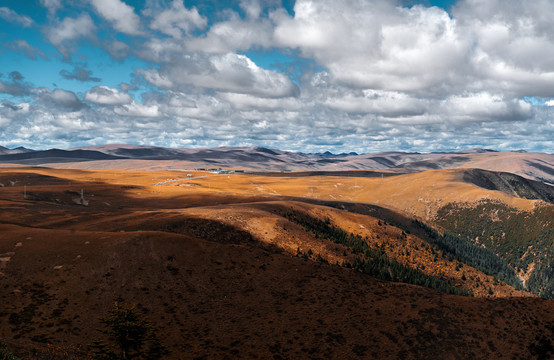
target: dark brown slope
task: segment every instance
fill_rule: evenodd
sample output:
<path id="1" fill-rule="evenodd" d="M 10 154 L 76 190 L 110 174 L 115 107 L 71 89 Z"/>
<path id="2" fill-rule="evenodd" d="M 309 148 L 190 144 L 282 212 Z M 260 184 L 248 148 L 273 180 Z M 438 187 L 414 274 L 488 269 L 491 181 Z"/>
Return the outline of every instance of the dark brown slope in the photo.
<path id="1" fill-rule="evenodd" d="M 127 301 L 135 304 L 154 323 L 163 342 L 172 350 L 171 359 L 278 358 L 287 359 L 310 358 L 399 358 L 408 359 L 437 358 L 448 359 L 533 358 L 534 353 L 548 351 L 552 340 L 554 319 L 553 302 L 536 298 L 493 300 L 448 296 L 425 288 L 383 282 L 349 270 L 284 255 L 247 240 L 232 244 L 153 232 L 127 233 L 95 233 L 26 229 L 13 226 L 1 226 L 0 251 L 13 250 L 12 258 L 3 270 L 1 297 L 0 335 L 26 359 L 30 351 L 49 342 L 61 347 L 84 345 L 98 335 L 99 318 L 108 312 L 112 297 L 120 295 Z"/>
<path id="2" fill-rule="evenodd" d="M 465 170 L 463 176 L 463 180 L 488 190 L 494 190 L 503 192 L 512 196 L 527 199 L 539 199 L 550 203 L 554 203 L 554 186 L 545 183 L 524 178 L 514 174 L 503 172 L 495 172 L 478 169 Z"/>
<path id="3" fill-rule="evenodd" d="M 38 357 L 30 355 L 33 349 L 45 349 L 48 342 L 65 349 L 84 346 L 98 335 L 99 318 L 107 315 L 113 296 L 121 296 L 129 303 L 135 304 L 155 325 L 162 340 L 171 350 L 173 359 L 280 358 L 286 359 L 311 358 L 460 358 L 533 358 L 537 354 L 551 352 L 554 318 L 554 302 L 537 298 L 480 299 L 445 295 L 426 288 L 380 281 L 348 269 L 295 257 L 256 241 L 245 231 L 212 219 L 189 221 L 190 228 L 180 234 L 169 232 L 176 216 L 196 216 L 202 211 L 237 216 L 237 211 L 274 210 L 276 205 L 261 197 L 191 192 L 188 196 L 171 191 L 167 197 L 156 187 L 139 186 L 145 176 L 150 184 L 158 181 L 153 173 L 114 173 L 33 169 L 5 170 L 0 181 L 19 180 L 17 184 L 0 189 L 0 334 L 23 359 Z M 83 187 L 90 206 L 76 205 L 73 201 Z M 140 228 L 154 213 L 157 227 Z M 367 212 L 380 218 L 384 215 L 377 207 Z M 335 204 L 354 212 L 356 204 Z M 27 199 L 23 199 L 23 184 L 27 184 Z M 289 232 L 298 238 L 303 231 Z M 391 234 L 401 232 L 388 226 Z"/>

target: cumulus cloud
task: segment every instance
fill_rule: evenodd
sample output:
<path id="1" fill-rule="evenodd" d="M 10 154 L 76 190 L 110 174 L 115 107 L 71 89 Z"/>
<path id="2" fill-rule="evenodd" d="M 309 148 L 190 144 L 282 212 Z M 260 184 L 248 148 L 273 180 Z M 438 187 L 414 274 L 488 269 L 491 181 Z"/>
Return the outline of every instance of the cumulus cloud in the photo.
<path id="1" fill-rule="evenodd" d="M 530 118 L 533 114 L 532 106 L 528 103 L 522 100 L 516 99 L 505 99 L 501 96 L 487 93 L 478 93 L 476 94 L 470 94 L 462 96 L 452 96 L 445 100 L 442 105 L 443 114 L 447 114 L 450 119 L 474 122 L 480 121 L 483 122 L 497 120 L 516 121 Z"/>
<path id="2" fill-rule="evenodd" d="M 464 32 L 474 39 L 473 52 L 470 59 L 479 80 L 469 86 L 490 90 L 492 89 L 515 96 L 538 96 L 547 97 L 554 96 L 554 27 L 550 19 L 554 14 L 554 3 L 550 1 L 542 1 L 525 2 L 509 1 L 505 2 L 494 0 L 486 2 L 471 0 L 465 0 L 454 8 L 454 15 Z"/>
<path id="3" fill-rule="evenodd" d="M 243 51 L 255 47 L 269 47 L 273 44 L 272 40 L 273 24 L 267 19 L 251 19 L 244 21 L 235 13 L 231 13 L 231 19 L 217 23 L 211 26 L 208 32 L 203 36 L 189 39 L 186 44 L 187 50 L 222 54 L 230 52 Z"/>
<path id="4" fill-rule="evenodd" d="M 259 67 L 247 57 L 243 55 L 230 53 L 223 55 L 188 54 L 176 59 L 172 63 L 164 64 L 160 70 L 152 69 L 140 72 L 145 79 L 154 85 L 162 89 L 179 91 L 191 85 L 196 87 L 221 91 L 255 95 L 261 97 L 288 97 L 297 95 L 298 89 L 287 76 L 272 70 L 267 70 Z"/>
<path id="5" fill-rule="evenodd" d="M 397 91 L 425 96 L 438 96 L 455 93 L 488 91 L 518 97 L 531 96 L 554 96 L 554 27 L 549 19 L 554 13 L 554 5 L 551 1 L 523 2 L 493 0 L 486 2 L 474 0 L 460 1 L 454 9 L 452 18 L 441 8 L 417 6 L 406 8 L 400 7 L 389 1 L 375 0 L 362 2 L 351 0 L 344 2 L 297 0 L 294 17 L 282 14 L 277 20 L 273 39 L 282 46 L 298 48 L 305 56 L 312 57 L 320 64 L 326 67 L 335 80 L 348 86 L 364 89 Z"/>
<path id="6" fill-rule="evenodd" d="M 0 7 L 0 18 L 4 19 L 6 21 L 18 24 L 24 27 L 31 27 L 34 23 L 34 22 L 30 17 L 23 15 L 21 15 L 7 7 Z"/>
<path id="7" fill-rule="evenodd" d="M 10 125 L 10 135 L 0 132 L 0 141 L 31 141 L 51 144 L 125 142 L 178 146 L 240 146 L 261 145 L 301 151 L 376 151 L 383 150 L 438 151 L 483 146 L 504 150 L 523 148 L 542 151 L 553 149 L 554 134 L 554 2 L 547 0 L 521 2 L 513 0 L 459 0 L 449 13 L 437 7 L 414 6 L 402 8 L 401 1 L 377 0 L 297 0 L 291 14 L 280 8 L 280 1 L 240 0 L 234 9 L 219 9 L 215 15 L 182 0 L 147 0 L 143 9 L 131 7 L 129 1 L 91 0 L 92 7 L 98 14 L 99 28 L 107 21 L 118 33 L 143 36 L 140 43 L 123 36 L 104 36 L 98 44 L 114 58 L 123 62 L 132 54 L 149 63 L 148 68 L 135 68 L 135 77 L 116 89 L 100 83 L 82 95 L 63 90 L 33 89 L 18 72 L 0 79 L 0 92 L 12 95 L 14 102 L 0 104 L 0 123 Z M 67 57 L 81 38 L 95 39 L 96 26 L 87 13 L 57 21 L 45 31 L 47 39 Z M 284 54 L 283 61 L 292 61 L 299 56 L 310 68 L 298 67 L 301 73 L 292 80 L 283 69 L 291 64 L 254 63 L 256 59 L 239 53 L 264 52 Z M 84 65 L 61 71 L 63 77 L 90 82 L 94 76 Z M 43 56 L 25 41 L 3 46 L 40 60 Z M 60 0 L 40 0 L 54 14 L 60 7 Z M 128 93 L 131 89 L 141 91 L 140 101 L 134 99 Z M 35 101 L 14 98 L 32 95 Z"/>
<path id="8" fill-rule="evenodd" d="M 157 106 L 161 114 L 165 117 L 170 119 L 177 124 L 185 122 L 188 123 L 192 121 L 203 120 L 205 125 L 209 122 L 217 123 L 220 119 L 224 119 L 234 115 L 229 104 L 215 96 L 201 93 L 191 94 L 169 91 L 164 92 L 152 92 L 143 94 L 143 98 L 146 104 L 150 106 Z"/>
<path id="9" fill-rule="evenodd" d="M 69 70 L 64 69 L 60 71 L 60 75 L 66 79 L 71 80 L 77 80 L 83 82 L 100 82 L 101 80 L 100 78 L 91 76 L 93 72 L 82 67 L 75 66 L 72 71 L 67 71 Z"/>
<path id="10" fill-rule="evenodd" d="M 92 5 L 98 14 L 110 22 L 116 30 L 129 35 L 141 35 L 140 26 L 140 17 L 134 12 L 134 8 L 119 0 L 91 0 Z"/>
<path id="11" fill-rule="evenodd" d="M 279 19 L 274 35 L 277 42 L 283 46 L 298 48 L 305 56 L 315 58 L 317 62 L 326 67 L 337 81 L 353 87 L 419 93 L 439 92 L 454 86 L 460 77 L 464 77 L 465 54 L 471 43 L 457 31 L 456 21 L 450 18 L 446 12 L 438 8 L 427 8 L 420 6 L 405 8 L 395 6 L 393 2 L 379 0 L 363 2 L 350 0 L 345 2 L 298 0 L 294 8 L 294 17 L 283 16 Z"/>
<path id="12" fill-rule="evenodd" d="M 90 16 L 85 13 L 75 18 L 67 17 L 57 24 L 47 29 L 46 35 L 48 39 L 65 57 L 69 57 L 69 51 L 67 47 L 71 45 L 81 38 L 92 38 L 96 29 L 96 28 Z"/>
<path id="13" fill-rule="evenodd" d="M 181 38 L 183 34 L 188 34 L 191 30 L 204 28 L 207 24 L 207 18 L 199 14 L 198 9 L 194 7 L 189 10 L 185 7 L 182 0 L 174 0 L 169 8 L 156 14 L 150 25 L 151 29 L 159 31 L 164 34 L 177 38 Z"/>
<path id="14" fill-rule="evenodd" d="M 36 98 L 41 102 L 46 105 L 54 109 L 57 109 L 65 112 L 68 111 L 72 112 L 80 110 L 83 106 L 83 104 L 73 92 L 61 89 L 55 89 L 51 91 L 46 88 L 39 88 L 34 90 Z"/>
<path id="15" fill-rule="evenodd" d="M 86 92 L 85 96 L 85 100 L 96 104 L 105 105 L 122 105 L 131 103 L 132 100 L 129 94 L 122 92 L 120 92 L 116 89 L 111 88 L 106 86 L 97 86 Z"/>

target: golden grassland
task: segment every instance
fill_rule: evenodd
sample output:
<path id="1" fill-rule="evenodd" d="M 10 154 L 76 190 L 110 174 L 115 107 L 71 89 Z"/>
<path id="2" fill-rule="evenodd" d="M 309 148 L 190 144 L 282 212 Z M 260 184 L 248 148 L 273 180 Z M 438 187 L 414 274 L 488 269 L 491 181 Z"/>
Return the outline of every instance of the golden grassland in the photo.
<path id="1" fill-rule="evenodd" d="M 432 249 L 416 232 L 408 234 L 377 216 L 359 214 L 324 205 L 321 200 L 369 203 L 385 207 L 396 219 L 431 219 L 441 203 L 494 198 L 521 209 L 532 209 L 537 201 L 519 199 L 464 183 L 458 171 L 430 171 L 416 174 L 368 178 L 349 176 L 298 176 L 294 174 L 215 174 L 204 172 L 52 169 L 36 167 L 6 167 L 0 171 L 0 279 L 3 285 L 0 295 L 4 307 L 0 314 L 0 336 L 24 354 L 25 349 L 53 344 L 61 348 L 86 347 L 85 339 L 96 337 L 99 318 L 108 311 L 112 297 L 117 295 L 135 304 L 162 332 L 173 358 L 284 358 L 372 356 L 382 358 L 454 358 L 527 357 L 541 342 L 552 321 L 552 301 L 535 298 Z M 380 281 L 339 265 L 354 258 L 345 246 L 319 238 L 285 216 L 292 212 L 328 222 L 358 236 L 404 265 L 472 291 L 477 299 L 448 295 L 417 286 Z M 304 258 L 297 254 L 314 254 Z"/>

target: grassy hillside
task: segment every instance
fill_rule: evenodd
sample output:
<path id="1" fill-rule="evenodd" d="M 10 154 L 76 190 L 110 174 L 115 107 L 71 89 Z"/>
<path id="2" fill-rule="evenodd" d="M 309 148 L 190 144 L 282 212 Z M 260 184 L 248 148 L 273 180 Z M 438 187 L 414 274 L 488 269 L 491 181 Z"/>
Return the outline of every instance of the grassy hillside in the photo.
<path id="1" fill-rule="evenodd" d="M 3 171 L 0 178 L 5 184 L 0 199 L 0 335 L 15 355 L 25 359 L 56 359 L 83 358 L 92 339 L 104 336 L 97 331 L 110 310 L 114 297 L 121 298 L 150 320 L 173 359 L 272 358 L 488 358 L 527 358 L 552 353 L 553 301 L 533 297 L 494 277 L 487 268 L 461 250 L 466 242 L 456 245 L 427 226 L 399 212 L 374 205 L 358 203 L 240 193 L 251 177 L 240 178 L 240 183 L 226 177 L 218 177 L 217 190 L 201 186 L 153 186 L 174 173 L 87 171 L 70 171 L 29 168 Z M 486 251 L 473 245 L 475 253 L 491 255 Z M 452 295 L 446 293 L 472 293 L 474 297 Z M 80 189 L 84 189 L 85 205 L 80 199 Z"/>

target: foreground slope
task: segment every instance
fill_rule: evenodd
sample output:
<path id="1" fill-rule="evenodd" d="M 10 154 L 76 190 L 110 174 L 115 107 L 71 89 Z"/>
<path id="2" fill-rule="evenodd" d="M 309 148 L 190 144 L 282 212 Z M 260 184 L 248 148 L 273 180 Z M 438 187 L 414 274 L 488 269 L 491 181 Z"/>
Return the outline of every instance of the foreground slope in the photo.
<path id="1" fill-rule="evenodd" d="M 552 335 L 552 302 L 534 298 L 504 299 L 478 299 L 447 295 L 425 288 L 379 281 L 351 270 L 292 257 L 246 242 L 226 244 L 187 237 L 148 232 L 116 234 L 22 230 L 12 226 L 2 228 L 2 248 L 21 242 L 5 271 L 2 294 L 3 307 L 1 336 L 26 359 L 32 349 L 51 343 L 70 352 L 98 336 L 99 318 L 108 312 L 113 295 L 132 303 L 153 322 L 174 359 L 201 358 L 211 359 L 232 358 L 352 358 L 360 356 L 379 358 L 530 358 L 533 354 L 548 353 Z M 4 234 L 12 235 L 9 242 Z"/>
<path id="2" fill-rule="evenodd" d="M 99 318 L 106 315 L 114 295 L 132 303 L 153 322 L 165 344 L 172 350 L 171 358 L 351 358 L 359 356 L 383 358 L 529 358 L 552 353 L 553 301 L 530 297 L 436 248 L 410 218 L 390 209 L 336 200 L 323 192 L 340 185 L 320 179 L 318 187 L 310 189 L 314 177 L 291 178 L 287 188 L 281 178 L 238 175 L 215 176 L 165 182 L 183 175 L 178 172 L 122 172 L 11 168 L 0 174 L 5 187 L 0 190 L 0 246 L 2 297 L 0 336 L 25 358 L 33 348 L 43 351 L 47 342 L 76 354 L 98 333 Z M 454 296 L 419 286 L 382 281 L 341 265 L 353 262 L 358 255 L 352 249 L 311 231 L 297 220 L 333 225 L 366 241 L 372 249 L 382 249 L 387 257 L 430 276 L 473 291 L 478 298 Z M 346 195 L 352 196 L 371 179 L 342 178 Z"/>

